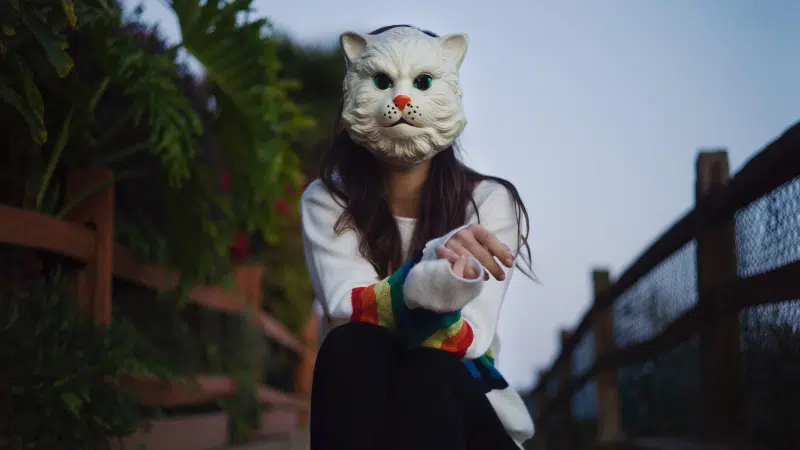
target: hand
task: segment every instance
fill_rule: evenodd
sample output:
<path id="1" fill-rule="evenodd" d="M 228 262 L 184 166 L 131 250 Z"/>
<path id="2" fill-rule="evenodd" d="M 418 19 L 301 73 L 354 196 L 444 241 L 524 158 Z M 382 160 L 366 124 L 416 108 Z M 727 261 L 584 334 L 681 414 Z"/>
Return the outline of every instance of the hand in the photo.
<path id="1" fill-rule="evenodd" d="M 509 248 L 498 239 L 494 235 L 479 224 L 472 224 L 453 235 L 444 245 L 437 248 L 436 253 L 439 258 L 448 259 L 453 266 L 455 272 L 457 263 L 472 269 L 467 263 L 467 257 L 474 256 L 486 270 L 498 280 L 505 280 L 505 275 L 504 271 L 494 258 L 498 259 L 507 267 L 513 267 L 514 257 Z M 489 274 L 485 272 L 484 277 L 488 280 Z M 465 278 L 470 278 L 468 273 L 464 273 Z M 459 261 L 464 259 L 463 263 Z"/>
<path id="2" fill-rule="evenodd" d="M 481 271 L 475 270 L 477 269 L 470 264 L 469 256 L 463 255 L 455 255 L 455 261 L 451 263 L 453 273 L 457 276 L 471 280 L 476 279 L 481 275 Z M 437 248 L 437 255 L 442 259 L 447 259 L 440 255 Z M 440 248 L 444 251 L 448 250 L 442 245 Z"/>

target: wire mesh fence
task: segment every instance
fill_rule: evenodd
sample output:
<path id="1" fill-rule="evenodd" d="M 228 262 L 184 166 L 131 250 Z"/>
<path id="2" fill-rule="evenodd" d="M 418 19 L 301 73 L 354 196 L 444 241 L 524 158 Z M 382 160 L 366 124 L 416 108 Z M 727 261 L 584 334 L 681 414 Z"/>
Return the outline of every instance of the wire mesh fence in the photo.
<path id="1" fill-rule="evenodd" d="M 735 441 L 752 441 L 767 449 L 794 449 L 800 438 L 800 280 L 800 127 L 798 123 L 754 158 L 727 184 L 718 168 L 728 166 L 724 152 L 712 152 L 698 159 L 698 190 L 717 185 L 708 197 L 641 256 L 631 268 L 600 296 L 567 343 L 553 368 L 544 375 L 534 392 L 537 397 L 536 427 L 544 449 L 590 448 L 597 439 L 649 437 L 722 437 L 720 430 Z M 601 343 L 597 318 L 607 310 L 611 313 L 612 334 L 601 341 L 613 341 L 613 349 Z M 743 402 L 719 402 L 720 394 L 743 398 Z M 735 228 L 735 238 L 723 230 L 725 221 Z M 737 270 L 733 280 L 725 275 L 728 266 L 733 273 L 734 262 Z M 727 405 L 737 405 L 734 412 L 726 410 Z M 611 385 L 605 373 L 613 373 Z M 559 370 L 569 363 L 570 371 Z M 726 378 L 742 381 L 730 383 Z"/>
<path id="2" fill-rule="evenodd" d="M 739 276 L 746 277 L 767 272 L 796 261 L 800 260 L 800 177 L 797 177 L 765 195 L 756 201 L 738 211 L 735 217 Z"/>
<path id="3" fill-rule="evenodd" d="M 744 389 L 746 393 L 746 416 L 749 434 L 759 441 L 775 446 L 800 442 L 800 411 L 797 407 L 800 402 L 800 389 L 797 384 L 800 379 L 800 300 L 776 304 L 760 305 L 744 309 L 740 315 Z M 761 274 L 800 260 L 800 177 L 787 182 L 736 213 L 736 239 L 739 275 L 743 277 Z"/>
<path id="4" fill-rule="evenodd" d="M 694 239 L 666 259 L 617 298 L 613 305 L 614 333 L 615 345 L 619 348 L 624 348 L 633 344 L 649 340 L 660 333 L 681 314 L 697 304 L 698 299 L 697 280 L 696 245 Z"/>
<path id="5" fill-rule="evenodd" d="M 636 437 L 659 436 L 696 436 L 701 434 L 702 420 L 701 388 L 700 383 L 699 349 L 697 337 L 681 344 L 670 352 L 645 363 L 621 368 L 618 372 L 618 379 L 622 430 L 626 436 Z"/>

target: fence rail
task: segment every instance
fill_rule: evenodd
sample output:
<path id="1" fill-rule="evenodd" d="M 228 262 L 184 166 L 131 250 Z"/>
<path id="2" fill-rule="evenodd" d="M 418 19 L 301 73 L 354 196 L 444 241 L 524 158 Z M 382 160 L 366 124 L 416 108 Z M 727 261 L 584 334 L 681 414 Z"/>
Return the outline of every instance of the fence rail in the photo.
<path id="1" fill-rule="evenodd" d="M 83 264 L 76 274 L 76 295 L 82 312 L 96 322 L 107 325 L 111 323 L 112 293 L 112 280 L 116 278 L 159 292 L 169 291 L 177 287 L 180 281 L 180 275 L 142 260 L 131 250 L 113 241 L 114 191 L 112 187 L 92 194 L 83 201 L 66 220 L 0 204 L 0 243 L 39 250 L 63 256 Z M 241 266 L 234 271 L 235 288 L 230 290 L 216 285 L 195 286 L 188 294 L 188 301 L 210 310 L 226 313 L 249 312 L 256 326 L 267 336 L 299 356 L 301 367 L 313 365 L 315 350 L 260 308 L 262 268 L 255 266 Z M 145 375 L 131 376 L 120 379 L 123 389 L 136 395 L 141 405 L 169 407 L 202 404 L 235 394 L 237 387 L 231 376 L 201 375 L 175 381 L 168 381 Z M 307 412 L 309 394 L 306 380 L 295 380 L 296 392 L 283 392 L 264 385 L 256 385 L 256 395 L 261 404 L 269 404 L 277 410 L 289 411 L 297 417 L 288 423 L 296 425 L 304 423 Z M 67 178 L 67 194 L 86 191 L 86 187 L 109 185 L 114 176 L 108 169 L 73 171 Z M 300 370 L 302 376 L 308 376 L 309 368 Z M 293 430 L 284 427 L 287 433 Z"/>
<path id="2" fill-rule="evenodd" d="M 532 448 L 589 448 L 600 443 L 622 442 L 625 438 L 661 438 L 663 433 L 721 441 L 800 442 L 800 432 L 792 425 L 758 424 L 751 411 L 758 408 L 745 383 L 752 383 L 752 364 L 765 358 L 745 348 L 747 343 L 764 342 L 763 336 L 743 336 L 744 320 L 765 305 L 781 305 L 784 315 L 795 315 L 800 297 L 800 124 L 796 124 L 754 157 L 731 179 L 725 151 L 700 152 L 696 167 L 696 206 L 658 239 L 612 284 L 608 271 L 593 271 L 594 302 L 573 332 L 562 331 L 562 350 L 549 370 L 542 372 L 533 393 L 536 433 Z M 674 398 L 655 402 L 653 391 L 668 390 L 668 384 L 682 384 L 691 394 L 675 394 Z M 800 319 L 794 322 L 793 344 L 800 350 Z M 684 417 L 677 417 L 666 410 L 682 402 Z"/>

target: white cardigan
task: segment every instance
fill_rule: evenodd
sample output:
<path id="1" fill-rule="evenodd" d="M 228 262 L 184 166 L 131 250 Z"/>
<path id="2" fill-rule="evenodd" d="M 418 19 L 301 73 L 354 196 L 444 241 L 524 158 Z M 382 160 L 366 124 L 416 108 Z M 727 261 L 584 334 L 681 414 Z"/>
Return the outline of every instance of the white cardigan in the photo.
<path id="1" fill-rule="evenodd" d="M 354 230 L 347 230 L 338 234 L 334 232 L 334 225 L 344 210 L 319 179 L 310 184 L 302 196 L 301 205 L 304 251 L 314 291 L 329 321 L 329 326 L 336 326 L 349 322 L 353 313 L 353 291 L 382 281 L 373 267 L 359 252 L 359 236 Z M 464 354 L 465 359 L 477 359 L 491 350 L 496 359 L 499 349 L 496 330 L 503 299 L 514 269 L 506 269 L 506 278 L 502 282 L 491 278 L 485 282 L 482 277 L 470 281 L 452 273 L 449 261 L 436 259 L 435 248 L 445 243 L 456 230 L 447 235 L 429 242 L 424 249 L 422 260 L 411 268 L 404 285 L 404 301 L 410 309 L 422 307 L 432 310 L 449 311 L 460 308 L 462 316 L 472 330 L 472 340 Z M 467 224 L 479 222 L 515 252 L 519 244 L 517 218 L 512 197 L 501 184 L 485 180 L 475 187 L 474 196 L 479 215 L 470 205 L 467 216 Z M 487 396 L 509 434 L 519 446 L 533 435 L 533 425 L 528 411 L 520 397 L 512 388 L 490 391 Z M 397 217 L 396 221 L 406 255 L 416 224 L 415 219 Z M 482 270 L 476 259 L 470 262 Z"/>

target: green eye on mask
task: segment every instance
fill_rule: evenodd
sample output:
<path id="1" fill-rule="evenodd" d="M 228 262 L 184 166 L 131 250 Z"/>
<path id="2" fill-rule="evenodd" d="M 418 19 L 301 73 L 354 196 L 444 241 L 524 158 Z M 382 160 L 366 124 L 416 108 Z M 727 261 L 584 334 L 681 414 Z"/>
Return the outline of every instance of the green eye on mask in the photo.
<path id="1" fill-rule="evenodd" d="M 414 79 L 413 83 L 413 87 L 419 90 L 424 91 L 429 89 L 432 85 L 433 80 L 431 75 L 427 74 L 421 74 Z"/>
<path id="2" fill-rule="evenodd" d="M 393 83 L 390 77 L 386 73 L 378 72 L 373 77 L 373 83 L 375 87 L 381 90 L 386 90 L 393 86 Z"/>

